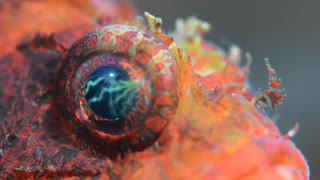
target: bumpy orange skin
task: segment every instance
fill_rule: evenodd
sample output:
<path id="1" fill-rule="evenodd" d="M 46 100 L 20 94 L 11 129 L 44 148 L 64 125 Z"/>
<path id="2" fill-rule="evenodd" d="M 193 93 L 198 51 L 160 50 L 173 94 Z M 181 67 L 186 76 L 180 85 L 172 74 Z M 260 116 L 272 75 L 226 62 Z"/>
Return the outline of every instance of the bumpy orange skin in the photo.
<path id="1" fill-rule="evenodd" d="M 8 179 L 73 178 L 90 177 L 98 179 L 224 179 L 309 179 L 308 167 L 302 154 L 289 139 L 283 137 L 273 122 L 256 108 L 255 103 L 250 103 L 251 93 L 247 86 L 247 67 L 242 68 L 228 58 L 217 54 L 217 49 L 205 44 L 201 39 L 196 41 L 180 41 L 175 44 L 173 40 L 163 33 L 148 29 L 143 23 L 134 21 L 134 9 L 127 2 L 90 0 L 58 1 L 49 0 L 45 1 L 11 1 L 12 3 L 0 1 L 2 8 L 0 14 L 0 45 L 1 49 L 0 60 L 0 138 L 3 142 L 0 148 L 0 179 Z M 152 146 L 140 152 L 130 153 L 124 157 L 112 159 L 98 152 L 76 136 L 68 127 L 65 118 L 58 109 L 54 94 L 55 90 L 54 83 L 65 52 L 78 39 L 88 32 L 106 24 L 127 24 L 142 29 L 160 39 L 167 47 L 175 58 L 177 67 L 178 101 L 177 108 L 157 142 Z M 277 81 L 273 78 L 269 86 L 275 91 L 267 90 L 266 95 L 274 93 L 279 97 Z M 279 105 L 277 101 L 271 105 Z M 42 34 L 36 36 L 37 31 Z M 215 65 L 210 64 L 214 61 Z"/>

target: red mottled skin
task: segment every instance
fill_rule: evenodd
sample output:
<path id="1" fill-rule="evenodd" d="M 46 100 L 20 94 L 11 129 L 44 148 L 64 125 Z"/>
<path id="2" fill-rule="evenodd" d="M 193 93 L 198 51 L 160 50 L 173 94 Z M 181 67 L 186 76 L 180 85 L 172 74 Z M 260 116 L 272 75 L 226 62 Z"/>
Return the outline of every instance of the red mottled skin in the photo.
<path id="1" fill-rule="evenodd" d="M 128 1 L 98 0 L 86 0 L 56 1 L 52 0 L 36 1 L 31 0 L 23 1 L 18 0 L 10 1 L 0 0 L 0 119 L 0 179 L 78 179 L 82 178 L 105 179 L 234 179 L 309 179 L 308 167 L 303 156 L 290 139 L 292 132 L 284 136 L 279 131 L 274 122 L 261 112 L 266 105 L 274 107 L 280 104 L 284 97 L 280 90 L 281 84 L 277 78 L 274 70 L 267 63 L 270 79 L 268 89 L 257 96 L 252 97 L 248 84 L 248 67 L 239 67 L 237 60 L 232 56 L 223 56 L 217 48 L 204 43 L 198 34 L 181 37 L 173 34 L 174 40 L 161 31 L 161 22 L 147 16 L 148 25 L 135 18 L 135 11 Z M 58 103 L 55 94 L 59 84 L 58 71 L 71 45 L 86 33 L 108 24 L 123 24 L 135 27 L 144 31 L 162 42 L 173 55 L 176 66 L 172 70 L 176 72 L 178 102 L 174 113 L 157 141 L 143 151 L 135 152 L 128 150 L 121 156 L 113 156 L 101 152 L 95 147 L 89 145 L 90 136 L 66 122 L 74 116 L 61 113 L 61 109 L 65 109 L 69 112 L 75 112 L 75 118 L 87 119 L 84 112 L 74 110 L 70 97 L 66 95 L 64 104 Z M 87 43 L 87 49 L 95 46 L 96 40 L 93 36 Z M 144 125 L 153 128 L 160 127 L 155 120 Z M 164 63 L 154 65 L 155 71 L 162 71 Z M 102 42 L 106 42 L 114 35 L 106 33 Z M 85 52 L 81 48 L 75 50 L 74 54 L 81 54 Z M 156 104 L 172 102 L 170 98 L 166 100 L 160 100 Z M 193 27 L 200 24 L 197 20 Z M 142 57 L 141 62 L 148 61 Z"/>

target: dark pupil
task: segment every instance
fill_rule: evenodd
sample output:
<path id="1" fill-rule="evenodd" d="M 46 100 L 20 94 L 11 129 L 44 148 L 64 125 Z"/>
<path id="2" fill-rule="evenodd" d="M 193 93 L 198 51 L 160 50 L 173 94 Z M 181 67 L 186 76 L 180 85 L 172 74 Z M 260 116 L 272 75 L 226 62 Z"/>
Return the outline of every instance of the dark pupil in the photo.
<path id="1" fill-rule="evenodd" d="M 134 106 L 137 98 L 137 88 L 135 83 L 129 79 L 127 72 L 118 67 L 112 66 L 106 66 L 98 69 L 91 74 L 87 83 L 86 88 L 86 98 L 90 108 L 97 115 L 107 119 L 126 118 L 127 116 Z"/>

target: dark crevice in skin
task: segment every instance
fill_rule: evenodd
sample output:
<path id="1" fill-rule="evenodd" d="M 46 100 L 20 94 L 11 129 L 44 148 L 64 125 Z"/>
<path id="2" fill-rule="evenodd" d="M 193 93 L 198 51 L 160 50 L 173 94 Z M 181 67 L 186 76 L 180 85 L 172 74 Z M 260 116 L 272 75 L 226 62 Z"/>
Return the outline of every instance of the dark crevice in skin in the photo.
<path id="1" fill-rule="evenodd" d="M 0 3 L 0 11 L 2 10 L 3 6 L 3 4 L 5 4 L 9 5 L 13 8 L 18 9 L 20 6 L 21 8 L 21 0 L 12 0 L 8 1 L 5 2 L 4 0 L 3 2 L 1 0 Z M 29 2 L 34 1 L 36 0 L 26 0 L 23 2 Z"/>
<path id="2" fill-rule="evenodd" d="M 52 34 L 48 36 L 46 35 L 38 34 L 30 41 L 26 41 L 17 46 L 16 49 L 22 53 L 27 57 L 29 57 L 33 55 L 38 50 L 35 48 L 44 48 L 47 50 L 49 50 L 49 52 L 54 50 L 59 51 L 61 51 L 60 46 L 55 40 L 54 37 L 54 35 Z M 45 58 L 44 61 L 47 61 Z M 46 54 L 49 55 L 51 54 Z"/>
<path id="3" fill-rule="evenodd" d="M 37 131 L 39 127 L 39 123 L 37 122 L 35 122 L 31 124 L 31 127 L 33 131 Z"/>
<path id="4" fill-rule="evenodd" d="M 96 174 L 98 175 L 95 175 L 90 179 L 95 180 L 100 180 L 101 176 L 101 174 Z"/>
<path id="5" fill-rule="evenodd" d="M 0 66 L 5 67 L 1 69 L 0 68 L 1 73 L 0 80 L 0 125 L 3 121 L 4 123 L 4 118 L 7 114 L 8 110 L 8 107 L 9 109 L 7 101 L 4 98 L 4 89 L 3 87 L 8 84 L 8 81 L 10 77 L 9 73 L 7 69 L 12 58 L 10 55 L 6 55 L 8 56 L 4 56 L 0 61 Z M 5 132 L 1 132 L 1 129 L 0 132 L 0 139 L 3 134 L 4 137 L 5 133 L 4 135 Z"/>
<path id="6" fill-rule="evenodd" d="M 64 157 L 66 160 L 66 161 L 70 161 L 72 159 L 76 157 L 79 151 L 70 149 L 63 147 L 62 147 L 57 155 L 58 156 Z"/>
<path id="7" fill-rule="evenodd" d="M 123 127 L 125 122 L 125 119 L 119 119 L 116 121 L 98 121 L 96 122 L 97 126 L 97 129 L 101 131 L 105 132 L 109 134 L 120 135 L 124 133 L 122 128 L 120 127 Z"/>
<path id="8" fill-rule="evenodd" d="M 110 179 L 111 180 L 116 180 L 120 178 L 118 177 L 117 177 L 111 168 L 108 168 L 108 172 Z"/>
<path id="9" fill-rule="evenodd" d="M 15 146 L 18 141 L 18 137 L 17 136 L 13 134 L 9 134 L 6 139 L 7 142 L 6 142 L 8 146 L 13 147 Z"/>

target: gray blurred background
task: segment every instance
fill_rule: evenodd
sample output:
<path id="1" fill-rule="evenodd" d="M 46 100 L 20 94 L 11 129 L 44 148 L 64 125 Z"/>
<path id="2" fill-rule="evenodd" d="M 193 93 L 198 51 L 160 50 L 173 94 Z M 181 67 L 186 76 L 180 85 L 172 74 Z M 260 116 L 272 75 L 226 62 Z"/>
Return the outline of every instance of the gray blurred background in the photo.
<path id="1" fill-rule="evenodd" d="M 293 139 L 296 144 L 302 151 L 306 157 L 311 168 L 311 179 L 320 179 L 320 97 L 319 92 L 320 80 L 320 47 L 319 43 L 320 39 L 320 1 L 304 0 L 209 0 L 200 0 L 196 1 L 192 0 L 156 0 L 152 1 L 144 0 L 134 0 L 140 13 L 147 11 L 164 19 L 164 29 L 168 31 L 174 29 L 174 22 L 176 18 L 181 17 L 185 18 L 192 15 L 210 22 L 213 28 L 206 38 L 220 44 L 224 47 L 228 47 L 231 43 L 235 43 L 240 46 L 243 50 L 251 53 L 254 60 L 251 70 L 251 79 L 255 88 L 265 88 L 268 80 L 266 68 L 263 59 L 268 57 L 272 65 L 277 71 L 278 75 L 282 78 L 284 87 L 286 88 L 287 98 L 282 106 L 276 111 L 270 111 L 270 117 L 274 114 L 280 115 L 280 119 L 277 123 L 280 128 L 282 133 L 285 133 L 294 126 L 297 121 L 301 125 L 298 133 Z"/>

